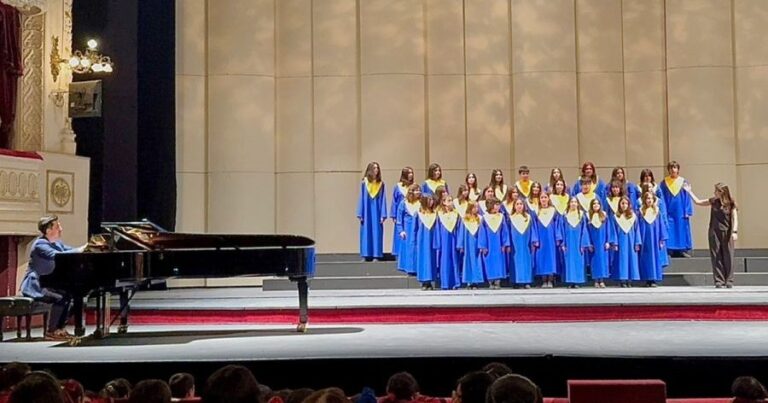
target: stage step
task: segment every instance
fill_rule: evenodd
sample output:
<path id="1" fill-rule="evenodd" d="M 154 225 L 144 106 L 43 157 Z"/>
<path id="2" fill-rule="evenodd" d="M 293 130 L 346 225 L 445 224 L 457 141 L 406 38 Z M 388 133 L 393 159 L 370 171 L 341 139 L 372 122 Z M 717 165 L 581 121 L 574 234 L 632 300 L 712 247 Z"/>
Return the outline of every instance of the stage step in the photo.
<path id="1" fill-rule="evenodd" d="M 327 277 L 316 277 L 311 280 L 310 284 L 310 288 L 314 290 L 337 290 L 376 289 L 409 289 L 420 288 L 420 283 L 414 278 L 403 274 L 395 276 Z M 275 291 L 296 290 L 296 284 L 286 279 L 280 278 L 273 279 L 265 279 L 263 286 L 263 291 Z"/>

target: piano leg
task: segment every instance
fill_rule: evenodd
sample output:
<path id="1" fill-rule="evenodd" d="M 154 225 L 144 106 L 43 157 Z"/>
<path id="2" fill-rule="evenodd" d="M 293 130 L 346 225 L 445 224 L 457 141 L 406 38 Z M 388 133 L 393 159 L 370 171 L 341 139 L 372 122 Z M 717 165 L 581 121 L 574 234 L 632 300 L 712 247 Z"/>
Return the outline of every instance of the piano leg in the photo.
<path id="1" fill-rule="evenodd" d="M 127 333 L 128 326 L 129 306 L 129 290 L 124 289 L 120 291 L 120 305 L 121 309 L 120 314 L 120 324 L 118 328 L 118 334 L 122 334 Z"/>
<path id="2" fill-rule="evenodd" d="M 73 311 L 75 327 L 75 336 L 81 337 L 85 335 L 85 330 L 83 317 L 84 315 L 84 296 L 81 294 L 73 294 Z"/>
<path id="3" fill-rule="evenodd" d="M 301 277 L 296 279 L 298 288 L 299 296 L 299 323 L 297 327 L 297 332 L 306 332 L 308 323 L 308 285 L 306 277 Z"/>

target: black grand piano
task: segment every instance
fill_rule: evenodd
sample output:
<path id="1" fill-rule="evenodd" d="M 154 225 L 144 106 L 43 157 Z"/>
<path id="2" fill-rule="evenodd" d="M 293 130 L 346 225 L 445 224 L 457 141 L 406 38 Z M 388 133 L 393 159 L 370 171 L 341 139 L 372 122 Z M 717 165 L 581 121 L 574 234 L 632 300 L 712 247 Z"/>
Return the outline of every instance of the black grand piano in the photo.
<path id="1" fill-rule="evenodd" d="M 90 296 L 96 299 L 97 323 L 94 338 L 108 335 L 109 293 L 120 294 L 120 325 L 117 332 L 123 333 L 127 331 L 130 299 L 136 291 L 172 277 L 284 276 L 297 283 L 299 298 L 299 331 L 305 331 L 308 320 L 308 278 L 314 273 L 314 240 L 305 237 L 290 235 L 236 235 L 190 234 L 169 232 L 148 221 L 136 222 L 108 222 L 101 225 L 107 233 L 93 237 L 85 252 L 60 254 L 56 255 L 54 273 L 41 277 L 41 286 L 66 291 L 72 295 L 75 321 L 75 334 L 82 337 L 85 333 L 83 318 L 83 301 Z"/>

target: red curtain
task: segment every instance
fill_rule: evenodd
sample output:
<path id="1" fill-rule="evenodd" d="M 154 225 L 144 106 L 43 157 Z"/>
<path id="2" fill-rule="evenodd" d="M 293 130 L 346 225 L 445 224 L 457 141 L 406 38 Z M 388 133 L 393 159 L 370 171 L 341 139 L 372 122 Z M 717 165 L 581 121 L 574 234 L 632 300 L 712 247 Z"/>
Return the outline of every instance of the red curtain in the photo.
<path id="1" fill-rule="evenodd" d="M 20 33 L 20 13 L 14 8 L 4 4 L 0 4 L 0 148 L 11 148 L 11 133 L 16 113 L 16 103 L 18 84 L 18 78 L 22 73 Z"/>

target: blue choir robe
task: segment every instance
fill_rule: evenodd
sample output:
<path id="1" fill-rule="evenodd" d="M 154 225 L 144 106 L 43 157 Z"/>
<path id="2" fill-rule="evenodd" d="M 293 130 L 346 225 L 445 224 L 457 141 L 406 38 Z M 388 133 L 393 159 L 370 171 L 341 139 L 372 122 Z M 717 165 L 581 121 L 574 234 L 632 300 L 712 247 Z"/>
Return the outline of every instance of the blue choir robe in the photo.
<path id="1" fill-rule="evenodd" d="M 574 196 L 578 201 L 581 208 L 584 213 L 589 212 L 591 201 L 597 198 L 601 204 L 601 208 L 603 205 L 603 200 L 596 192 L 591 192 L 586 194 L 579 192 Z"/>
<path id="2" fill-rule="evenodd" d="M 669 227 L 668 221 L 668 217 L 666 205 L 659 186 L 654 185 L 654 193 L 656 196 L 656 206 L 658 210 L 660 217 L 667 231 Z M 662 248 L 663 252 L 662 257 L 662 266 L 665 267 L 669 265 L 669 257 L 667 251 L 667 247 L 666 242 Z M 642 200 L 640 199 L 641 193 L 641 189 L 638 187 L 636 192 L 637 198 L 635 202 L 635 210 L 639 211 L 642 206 Z"/>
<path id="3" fill-rule="evenodd" d="M 449 192 L 448 186 L 445 180 L 441 179 L 437 181 L 431 179 L 427 179 L 421 186 L 423 195 L 429 195 L 429 196 L 433 195 L 439 186 L 443 186 L 446 192 Z"/>
<path id="4" fill-rule="evenodd" d="M 560 215 L 554 207 L 549 207 L 545 209 L 541 209 L 537 215 L 537 226 L 539 246 L 535 252 L 534 269 L 534 274 L 538 276 L 544 276 L 553 275 L 558 273 L 558 264 L 559 246 L 562 242 L 562 229 L 560 221 Z"/>
<path id="5" fill-rule="evenodd" d="M 396 222 L 400 204 L 404 201 L 407 194 L 407 186 L 403 185 L 402 182 L 398 182 L 393 190 L 392 201 L 390 208 L 390 218 Z M 402 241 L 397 230 L 393 230 L 392 255 L 396 257 L 399 253 L 399 250 L 401 246 Z M 395 227 L 397 226 L 395 223 Z"/>
<path id="6" fill-rule="evenodd" d="M 510 236 L 510 242 L 512 246 L 512 253 L 509 254 L 509 265 L 510 281 L 515 284 L 529 284 L 533 282 L 533 271 L 535 250 L 534 248 L 539 242 L 538 238 L 537 221 L 535 214 L 529 213 L 527 216 L 515 213 L 508 216 Z"/>
<path id="7" fill-rule="evenodd" d="M 488 213 L 486 205 L 485 200 L 478 200 L 477 205 L 478 203 L 479 210 L 478 208 L 478 213 L 481 217 L 482 216 Z"/>
<path id="8" fill-rule="evenodd" d="M 500 186 L 494 186 L 494 194 L 496 198 L 496 199 L 500 200 L 500 201 L 505 199 L 506 194 L 508 190 L 508 186 L 504 184 Z"/>
<path id="9" fill-rule="evenodd" d="M 419 211 L 413 224 L 416 237 L 416 276 L 419 282 L 430 282 L 437 279 L 437 252 L 439 245 L 439 236 L 438 231 L 437 214 L 433 212 L 429 212 Z"/>
<path id="10" fill-rule="evenodd" d="M 639 212 L 639 229 L 643 245 L 639 254 L 639 271 L 640 279 L 644 281 L 662 281 L 667 259 L 662 243 L 667 240 L 667 231 L 659 212 L 649 208 L 645 213 Z"/>
<path id="11" fill-rule="evenodd" d="M 506 254 L 503 249 L 510 246 L 509 234 L 505 217 L 500 213 L 486 213 L 482 218 L 482 222 L 479 232 L 478 246 L 482 249 L 487 250 L 487 254 L 483 257 L 486 279 L 490 281 L 506 278 L 508 274 Z"/>
<path id="12" fill-rule="evenodd" d="M 483 260 L 479 246 L 479 239 L 481 223 L 479 216 L 477 220 L 471 219 L 468 220 L 465 218 L 461 220 L 457 242 L 457 249 L 459 249 L 461 258 L 461 282 L 470 285 L 483 283 L 485 280 L 483 269 Z"/>
<path id="13" fill-rule="evenodd" d="M 455 198 L 453 202 L 454 206 L 454 210 L 458 213 L 460 218 L 462 218 L 466 215 L 466 211 L 468 206 L 468 202 L 466 201 L 460 202 L 458 198 Z"/>
<path id="14" fill-rule="evenodd" d="M 439 277 L 440 288 L 445 289 L 451 289 L 458 288 L 461 283 L 459 273 L 461 260 L 457 248 L 457 239 L 459 235 L 460 221 L 459 214 L 455 211 L 437 213 L 439 224 L 437 224 L 438 259 Z"/>
<path id="15" fill-rule="evenodd" d="M 358 218 L 363 219 L 360 228 L 360 256 L 368 258 L 379 258 L 383 257 L 383 226 L 382 222 L 387 216 L 386 194 L 384 182 L 369 183 L 366 177 L 364 178 L 361 185 L 356 214 Z"/>
<path id="16" fill-rule="evenodd" d="M 540 209 L 539 202 L 538 198 L 534 199 L 530 197 L 528 197 L 525 201 L 526 206 L 526 210 L 533 213 L 538 214 L 538 213 Z"/>
<path id="17" fill-rule="evenodd" d="M 529 197 L 532 183 L 534 183 L 530 180 L 529 180 L 525 182 L 519 180 L 517 181 L 516 181 L 514 185 L 517 189 L 519 193 L 521 198 L 526 199 Z"/>
<path id="18" fill-rule="evenodd" d="M 597 179 L 597 183 L 592 183 L 590 190 L 591 193 L 595 193 L 598 197 L 603 198 L 607 193 L 610 190 L 604 181 L 598 177 Z M 572 186 L 570 194 L 574 196 L 581 193 L 581 178 L 577 179 Z"/>
<path id="19" fill-rule="evenodd" d="M 633 183 L 629 181 L 628 180 L 625 184 L 626 188 L 625 190 L 626 195 L 630 201 L 631 202 L 636 199 L 640 197 L 639 188 L 638 186 Z M 607 197 L 610 192 L 610 188 L 608 186 L 606 196 Z"/>
<path id="20" fill-rule="evenodd" d="M 643 245 L 639 227 L 637 215 L 633 214 L 628 220 L 625 216 L 612 216 L 615 234 L 615 246 L 618 248 L 614 265 L 611 269 L 611 278 L 615 280 L 621 281 L 640 280 L 638 253 L 634 247 Z"/>
<path id="21" fill-rule="evenodd" d="M 413 232 L 415 228 L 414 224 L 421 204 L 418 201 L 411 203 L 405 200 L 399 205 L 395 228 L 395 232 L 399 235 L 402 231 L 406 233 L 406 238 L 401 241 L 400 252 L 398 256 L 398 269 L 412 275 L 416 273 L 416 234 Z"/>
<path id="22" fill-rule="evenodd" d="M 683 185 L 688 182 L 683 178 L 679 176 L 676 180 L 668 176 L 660 185 L 661 193 L 665 203 L 667 212 L 667 228 L 668 232 L 667 249 L 674 251 L 684 251 L 691 250 L 693 246 L 691 228 L 689 219 L 693 214 L 693 205 L 692 200 L 688 192 L 683 189 Z"/>
<path id="23" fill-rule="evenodd" d="M 589 220 L 587 226 L 592 246 L 592 250 L 588 254 L 588 261 L 593 280 L 600 280 L 609 278 L 610 274 L 610 259 L 612 256 L 610 249 L 610 245 L 615 244 L 615 233 L 611 216 L 607 213 L 603 221 L 598 214 L 593 214 Z M 609 249 L 605 248 L 607 244 Z"/>
<path id="24" fill-rule="evenodd" d="M 580 284 L 586 282 L 586 273 L 585 269 L 587 249 L 591 244 L 587 228 L 587 215 L 580 211 L 578 212 L 569 212 L 564 215 L 562 221 L 563 232 L 564 260 L 565 267 L 563 268 L 562 281 L 569 284 Z"/>

